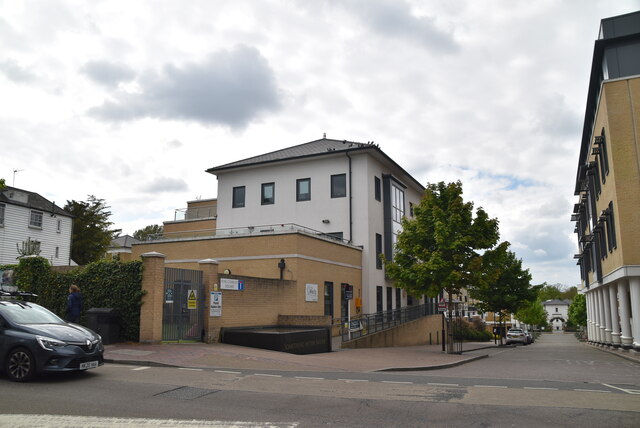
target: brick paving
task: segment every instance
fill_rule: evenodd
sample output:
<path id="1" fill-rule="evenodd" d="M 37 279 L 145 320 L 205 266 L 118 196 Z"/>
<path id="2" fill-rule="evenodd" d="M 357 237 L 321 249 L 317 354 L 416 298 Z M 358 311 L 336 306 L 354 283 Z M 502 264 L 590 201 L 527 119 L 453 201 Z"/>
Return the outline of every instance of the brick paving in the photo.
<path id="1" fill-rule="evenodd" d="M 194 368 L 247 369 L 301 371 L 358 371 L 407 370 L 413 369 L 420 370 L 448 367 L 476 360 L 499 350 L 490 342 L 486 343 L 464 343 L 462 354 L 446 354 L 439 345 L 359 349 L 339 349 L 328 353 L 300 355 L 220 343 L 212 344 L 195 343 L 191 344 L 153 344 L 123 343 L 104 346 L 106 362 L 142 365 L 163 365 Z"/>

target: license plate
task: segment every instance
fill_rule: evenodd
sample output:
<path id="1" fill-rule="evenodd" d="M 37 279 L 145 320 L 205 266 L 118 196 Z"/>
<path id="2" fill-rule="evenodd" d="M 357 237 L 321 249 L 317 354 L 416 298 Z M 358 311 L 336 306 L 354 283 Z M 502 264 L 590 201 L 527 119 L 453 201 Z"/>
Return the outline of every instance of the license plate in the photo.
<path id="1" fill-rule="evenodd" d="M 79 369 L 82 370 L 88 369 L 97 368 L 99 364 L 98 361 L 92 361 L 88 362 L 80 363 Z"/>

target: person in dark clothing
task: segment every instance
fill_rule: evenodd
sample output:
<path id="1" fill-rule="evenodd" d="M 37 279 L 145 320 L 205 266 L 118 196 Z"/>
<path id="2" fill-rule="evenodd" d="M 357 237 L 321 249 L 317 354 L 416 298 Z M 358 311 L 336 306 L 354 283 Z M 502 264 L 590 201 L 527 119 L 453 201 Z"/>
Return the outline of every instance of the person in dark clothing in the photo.
<path id="1" fill-rule="evenodd" d="M 66 318 L 68 322 L 78 323 L 80 319 L 80 315 L 83 307 L 83 301 L 79 286 L 72 284 L 69 289 L 69 294 L 67 300 L 67 316 Z"/>

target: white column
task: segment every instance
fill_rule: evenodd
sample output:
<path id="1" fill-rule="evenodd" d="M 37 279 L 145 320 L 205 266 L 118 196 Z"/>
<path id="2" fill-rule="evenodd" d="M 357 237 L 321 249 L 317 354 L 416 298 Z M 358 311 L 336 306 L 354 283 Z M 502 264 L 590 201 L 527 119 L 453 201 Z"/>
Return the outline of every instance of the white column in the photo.
<path id="1" fill-rule="evenodd" d="M 626 279 L 624 279 L 619 283 L 618 290 L 618 294 L 620 309 L 621 339 L 621 344 L 623 349 L 631 349 L 633 341 L 631 330 L 630 317 L 629 285 Z"/>
<path id="2" fill-rule="evenodd" d="M 611 315 L 612 329 L 611 335 L 612 337 L 612 343 L 615 348 L 620 347 L 620 325 L 618 312 L 617 291 L 617 285 L 618 284 L 614 283 L 608 287 L 609 294 L 609 298 Z"/>
<path id="3" fill-rule="evenodd" d="M 605 340 L 605 336 L 604 332 L 605 328 L 604 323 L 604 317 L 602 292 L 602 288 L 598 287 L 595 291 L 596 295 L 596 302 L 597 324 L 597 335 L 599 344 L 604 344 Z"/>
<path id="4" fill-rule="evenodd" d="M 610 302 L 609 291 L 607 286 L 602 286 L 603 306 L 604 314 L 605 336 L 605 341 L 608 346 L 612 346 L 612 334 L 611 309 Z"/>
<path id="5" fill-rule="evenodd" d="M 634 349 L 640 351 L 640 277 L 631 277 L 629 280 L 630 295 L 631 301 L 632 325 L 633 345 Z"/>
<path id="6" fill-rule="evenodd" d="M 593 314 L 591 306 L 591 299 L 592 301 L 591 293 L 586 292 L 585 295 L 586 302 L 587 316 L 587 339 L 590 343 L 593 339 L 592 326 L 591 327 L 592 322 L 592 318 Z"/>
<path id="7" fill-rule="evenodd" d="M 595 302 L 596 296 L 595 298 L 595 293 L 596 292 L 592 291 L 588 293 L 589 297 L 589 304 L 590 304 L 589 308 L 591 313 L 590 334 L 590 342 L 596 343 L 598 338 L 596 332 L 597 332 L 596 325 L 597 316 Z"/>

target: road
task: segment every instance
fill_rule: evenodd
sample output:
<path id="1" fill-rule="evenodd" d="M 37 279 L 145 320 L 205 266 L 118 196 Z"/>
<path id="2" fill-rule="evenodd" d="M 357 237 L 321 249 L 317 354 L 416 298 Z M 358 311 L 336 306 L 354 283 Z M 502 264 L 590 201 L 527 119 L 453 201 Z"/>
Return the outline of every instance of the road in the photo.
<path id="1" fill-rule="evenodd" d="M 0 426 L 90 426 L 94 427 L 147 426 L 223 426 L 316 427 L 329 425 L 361 427 L 384 426 L 484 426 L 640 426 L 640 365 L 579 343 L 570 335 L 546 335 L 533 345 L 506 349 L 481 360 L 454 368 L 422 372 L 345 373 L 203 369 L 187 369 L 109 364 L 86 373 L 45 377 L 27 384 L 14 384 L 0 377 Z"/>

